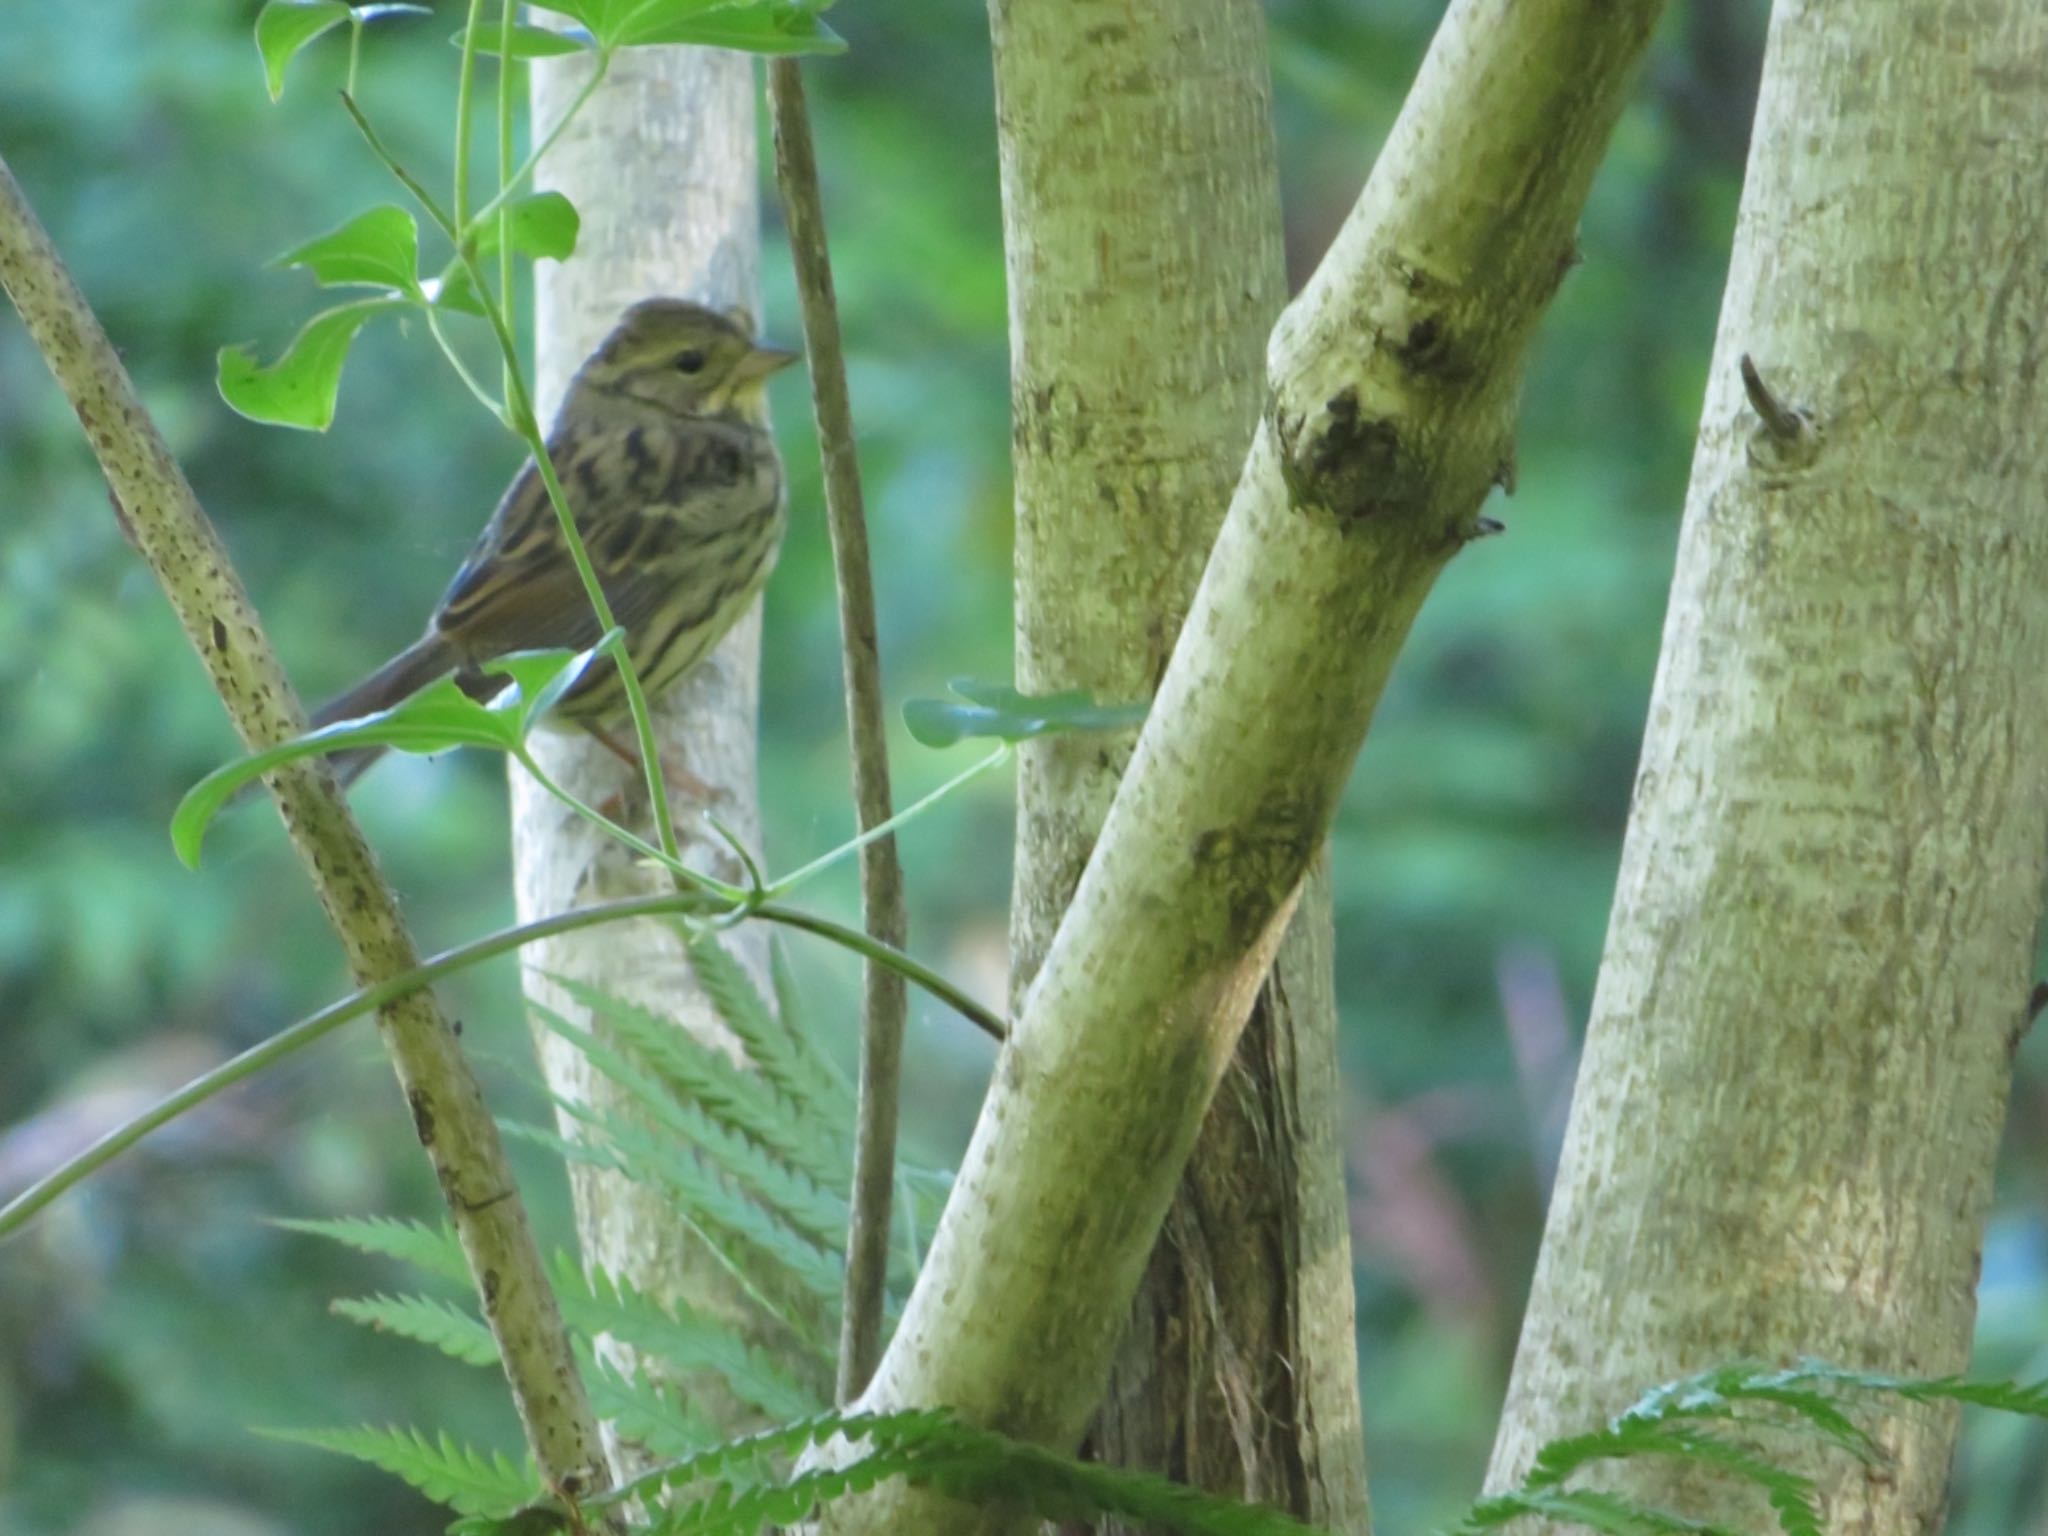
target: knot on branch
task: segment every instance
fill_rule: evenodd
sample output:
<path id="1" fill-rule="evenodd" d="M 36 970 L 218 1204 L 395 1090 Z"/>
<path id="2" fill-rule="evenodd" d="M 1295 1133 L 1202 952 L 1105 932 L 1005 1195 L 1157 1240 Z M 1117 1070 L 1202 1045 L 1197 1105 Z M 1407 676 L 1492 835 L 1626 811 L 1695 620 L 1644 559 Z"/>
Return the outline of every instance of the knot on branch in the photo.
<path id="1" fill-rule="evenodd" d="M 1322 511 L 1334 517 L 1341 527 L 1363 523 L 1399 506 L 1419 488 L 1420 457 L 1414 450 L 1407 427 L 1392 414 L 1362 408 L 1356 384 L 1346 384 L 1311 411 L 1292 412 L 1276 400 L 1272 419 L 1282 476 L 1292 502 L 1299 508 Z"/>

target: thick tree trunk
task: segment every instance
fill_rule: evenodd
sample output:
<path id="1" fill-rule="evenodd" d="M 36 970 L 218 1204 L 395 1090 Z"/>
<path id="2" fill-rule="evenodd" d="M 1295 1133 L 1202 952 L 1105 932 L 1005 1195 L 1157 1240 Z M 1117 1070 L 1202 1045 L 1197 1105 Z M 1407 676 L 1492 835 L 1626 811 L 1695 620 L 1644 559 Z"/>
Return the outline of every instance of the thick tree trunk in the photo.
<path id="1" fill-rule="evenodd" d="M 567 264 L 543 263 L 537 282 L 539 407 L 548 420 L 572 371 L 630 303 L 651 294 L 681 295 L 758 312 L 759 234 L 755 65 L 749 57 L 724 51 L 664 48 L 621 52 L 602 86 L 543 166 L 540 181 L 569 195 L 583 217 L 578 252 Z M 759 654 L 758 606 L 697 671 L 653 706 L 666 761 L 713 789 L 712 809 L 748 843 L 759 845 L 755 747 Z M 726 1275 L 688 1233 L 665 1195 L 589 1169 L 571 1167 L 582 1254 L 659 1298 L 681 1298 L 747 1326 L 751 1316 Z M 531 946 L 523 954 L 527 996 L 579 1021 L 583 1015 L 546 977 L 571 976 L 668 1017 L 703 1039 L 728 1039 L 671 929 L 652 921 L 599 927 Z M 521 920 L 665 886 L 664 880 L 547 797 L 515 765 L 512 774 L 517 906 Z M 544 733 L 536 751 L 551 774 L 591 805 L 618 798 L 651 840 L 646 797 L 638 772 L 583 732 Z M 610 1113 L 631 1113 L 574 1048 L 543 1030 L 537 1036 L 543 1068 L 553 1091 Z M 584 61 L 548 61 L 534 65 L 534 132 L 544 134 L 585 82 Z M 674 787 L 677 831 L 691 857 L 731 879 L 740 873 Z M 765 949 L 758 933 L 744 928 L 727 939 L 765 987 Z"/>
<path id="2" fill-rule="evenodd" d="M 1264 340 L 1286 297 L 1262 15 L 1255 0 L 1093 0 L 1064 8 L 1000 0 L 991 3 L 1010 287 L 1017 492 L 1017 672 L 1029 692 L 1084 688 L 1105 699 L 1148 698 L 1164 670 L 1259 415 Z M 1365 1510 L 1348 1241 L 1337 1130 L 1329 900 L 1320 879 L 1302 900 L 1154 1253 L 1090 1444 L 1097 1455 L 1230 1494 L 1249 1494 L 1343 1529 L 1363 1529 Z M 1013 996 L 1023 998 L 1079 880 L 1130 753 L 1130 739 L 1057 737 L 1028 747 L 1021 766 L 1012 948 Z"/>
<path id="3" fill-rule="evenodd" d="M 2025 1022 L 2048 821 L 2048 519 L 2048 465 L 2036 379 L 2048 284 L 2038 226 L 2048 132 L 2048 10 L 1950 0 L 1871 5 L 1829 0 L 1778 5 L 1632 818 L 1568 1139 L 1491 1477 L 1496 1487 L 1520 1477 L 1541 1441 L 1592 1427 L 1654 1381 L 1732 1358 L 1819 1356 L 1852 1366 L 1942 1374 L 1967 1362 L 1984 1213 L 2016 1039 Z M 1920 1532 L 1938 1527 L 1954 1417 L 1913 1412 L 1883 1423 L 1887 1462 L 1862 1466 L 1814 1452 L 1835 1531 Z M 1633 1461 L 1615 1475 L 1632 1493 L 1694 1500 L 1690 1513 L 1747 1527 L 1763 1518 L 1722 1487 L 1675 1486 L 1669 1471 Z M 1738 362 L 1747 353 L 1792 418 L 1746 401 Z"/>
<path id="4" fill-rule="evenodd" d="M 1307 289 L 1284 314 L 1269 345 L 1270 396 L 1192 607 L 1088 865 L 1022 1006 L 917 1285 L 862 1407 L 947 1404 L 970 1421 L 1057 1445 L 1076 1444 L 1093 1410 L 1138 1283 L 1202 1122 L 1312 866 L 1396 651 L 1434 577 L 1463 543 L 1487 530 L 1478 507 L 1508 464 L 1521 360 L 1535 322 L 1569 263 L 1578 212 L 1659 7 L 1654 0 L 1467 0 L 1454 6 L 1359 203 Z M 926 1491 L 891 1484 L 823 1511 L 827 1530 L 896 1533 L 1008 1528 L 1001 1513 L 958 1509 Z M 1133 72 L 1156 67 L 1151 58 L 1121 56 Z"/>

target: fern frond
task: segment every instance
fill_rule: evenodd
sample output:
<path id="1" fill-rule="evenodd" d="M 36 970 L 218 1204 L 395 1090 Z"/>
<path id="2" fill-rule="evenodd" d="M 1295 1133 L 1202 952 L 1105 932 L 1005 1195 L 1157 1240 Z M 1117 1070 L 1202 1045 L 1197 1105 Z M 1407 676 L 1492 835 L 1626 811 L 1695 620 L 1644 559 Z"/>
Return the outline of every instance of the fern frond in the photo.
<path id="1" fill-rule="evenodd" d="M 615 1500 L 647 1499 L 715 1481 L 731 1484 L 736 1473 L 751 1473 L 762 1466 L 787 1462 L 838 1437 L 864 1441 L 883 1449 L 926 1440 L 950 1422 L 947 1414 L 932 1410 L 910 1410 L 882 1415 L 827 1411 L 708 1447 L 691 1456 L 655 1468 L 631 1481 L 612 1496 Z"/>
<path id="2" fill-rule="evenodd" d="M 1670 1456 L 1719 1468 L 1762 1490 L 1786 1536 L 1822 1536 L 1822 1519 L 1817 1488 L 1811 1479 L 1773 1463 L 1749 1449 L 1692 1427 L 1642 1420 L 1618 1420 L 1607 1430 L 1553 1441 L 1543 1447 L 1521 1488 L 1529 1492 L 1560 1488 L 1563 1480 L 1592 1462 L 1651 1456 Z"/>
<path id="3" fill-rule="evenodd" d="M 842 1118 L 813 1100 L 784 1098 L 771 1084 L 647 1009 L 628 1004 L 585 984 L 564 979 L 560 984 L 604 1029 L 621 1055 L 659 1080 L 670 1095 L 749 1139 L 822 1187 L 843 1188 L 851 1181 L 845 1131 L 852 1123 L 850 1109 Z M 591 1035 L 544 1009 L 536 1009 L 550 1028 L 582 1049 Z M 614 1071 L 593 1057 L 592 1063 L 610 1078 Z M 636 1085 L 620 1082 L 631 1092 Z"/>
<path id="4" fill-rule="evenodd" d="M 849 1211 L 845 1199 L 766 1151 L 757 1141 L 733 1132 L 690 1105 L 681 1108 L 689 1143 L 700 1155 L 757 1198 L 818 1247 L 837 1257 L 842 1256 Z"/>
<path id="5" fill-rule="evenodd" d="M 828 1414 L 724 1447 L 648 1475 L 633 1486 L 638 1494 L 695 1487 L 714 1477 L 721 1479 L 696 1499 L 672 1505 L 650 1526 L 650 1536 L 745 1536 L 766 1526 L 797 1525 L 821 1504 L 899 1476 L 961 1498 L 1018 1505 L 1047 1518 L 1110 1514 L 1195 1536 L 1311 1536 L 1311 1529 L 1274 1510 L 1224 1499 L 1160 1477 L 1094 1464 L 963 1425 L 942 1411 L 919 1411 L 877 1416 Z M 737 1489 L 727 1476 L 734 1466 L 756 1464 L 772 1455 L 787 1458 L 842 1436 L 858 1450 L 840 1466 L 806 1468 L 774 1482 Z"/>
<path id="6" fill-rule="evenodd" d="M 2033 1418 L 2048 1418 L 2048 1381 L 2030 1384 L 1973 1380 L 1952 1377 L 1917 1383 L 1908 1388 L 1894 1389 L 1917 1401 L 1945 1400 Z"/>
<path id="7" fill-rule="evenodd" d="M 1693 1520 L 1658 1509 L 1640 1505 L 1617 1495 L 1591 1490 L 1519 1490 L 1478 1501 L 1458 1524 L 1447 1529 L 1443 1536 L 1478 1536 L 1526 1516 L 1579 1525 L 1607 1536 L 1743 1536 L 1727 1527 Z"/>
<path id="8" fill-rule="evenodd" d="M 394 1258 L 437 1277 L 467 1284 L 470 1278 L 467 1265 L 453 1230 L 446 1226 L 432 1227 L 420 1222 L 373 1216 L 329 1220 L 273 1218 L 270 1224 L 283 1229 L 318 1236 L 362 1252 Z"/>
<path id="9" fill-rule="evenodd" d="M 717 1431 L 657 1383 L 631 1376 L 587 1350 L 582 1352 L 583 1374 L 592 1409 L 598 1418 L 609 1423 L 619 1439 L 637 1447 L 650 1459 L 672 1459 L 692 1455 L 717 1439 Z"/>
<path id="10" fill-rule="evenodd" d="M 502 1518 L 534 1502 L 544 1493 L 531 1470 L 517 1466 L 501 1452 L 487 1452 L 463 1445 L 443 1432 L 435 1442 L 416 1429 L 362 1427 L 351 1429 L 267 1429 L 258 1431 L 271 1438 L 301 1444 L 364 1461 L 400 1478 L 423 1494 L 463 1515 Z"/>
<path id="11" fill-rule="evenodd" d="M 392 1296 L 378 1295 L 364 1298 L 341 1298 L 330 1303 L 330 1310 L 343 1318 L 416 1342 L 426 1344 L 457 1360 L 475 1366 L 494 1366 L 500 1361 L 497 1346 L 488 1328 L 474 1316 L 444 1300 L 416 1295 Z"/>
<path id="12" fill-rule="evenodd" d="M 670 1163 L 677 1178 L 691 1180 L 690 1188 L 701 1186 L 722 1191 L 719 1179 L 686 1153 L 678 1154 L 641 1134 L 636 1143 L 655 1147 L 648 1166 L 620 1151 L 572 1140 L 538 1127 L 519 1126 L 516 1133 L 535 1143 L 554 1147 L 567 1161 L 602 1168 L 642 1183 L 667 1183 L 672 1192 L 681 1194 L 653 1163 Z M 703 1221 L 686 1194 L 682 1194 L 674 1213 L 749 1298 L 808 1345 L 821 1354 L 826 1346 L 760 1286 L 738 1245 L 724 1230 Z M 576 1122 L 590 1126 L 601 1135 L 619 1136 L 619 1127 L 609 1127 L 590 1111 L 565 1099 L 556 1100 L 559 1108 Z M 723 1190 L 721 1198 L 738 1198 Z"/>
<path id="13" fill-rule="evenodd" d="M 797 1419 L 817 1412 L 823 1406 L 760 1351 L 750 1348 L 731 1328 L 699 1317 L 683 1304 L 672 1309 L 602 1268 L 588 1275 L 570 1254 L 558 1254 L 555 1263 L 556 1289 L 569 1325 L 587 1335 L 605 1334 L 680 1371 L 714 1371 L 735 1395 L 777 1421 Z"/>
<path id="14" fill-rule="evenodd" d="M 685 1204 L 698 1222 L 744 1243 L 792 1277 L 829 1314 L 835 1313 L 840 1301 L 840 1263 L 828 1253 L 691 1156 L 637 1126 L 617 1123 L 599 1127 L 636 1178 L 665 1185 Z"/>
<path id="15" fill-rule="evenodd" d="M 811 1105 L 835 1124 L 852 1125 L 856 1090 L 846 1076 L 815 1043 L 782 944 L 771 941 L 771 980 L 775 996 L 773 1009 L 760 994 L 745 968 L 708 934 L 689 946 L 688 953 L 695 975 L 722 1018 L 741 1040 L 762 1076 L 794 1103 Z"/>

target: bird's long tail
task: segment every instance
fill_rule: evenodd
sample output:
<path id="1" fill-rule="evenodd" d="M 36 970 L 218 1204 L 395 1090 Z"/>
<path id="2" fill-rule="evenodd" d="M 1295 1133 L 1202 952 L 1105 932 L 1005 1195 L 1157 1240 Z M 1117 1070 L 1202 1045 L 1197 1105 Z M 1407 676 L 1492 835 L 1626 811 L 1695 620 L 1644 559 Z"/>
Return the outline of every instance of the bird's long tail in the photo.
<path id="1" fill-rule="evenodd" d="M 428 633 L 360 682 L 316 710 L 310 723 L 316 728 L 368 715 L 389 707 L 456 667 L 461 660 L 455 649 L 439 631 L 430 629 Z M 354 782 L 386 749 L 379 747 L 361 747 L 330 754 L 328 763 L 344 787 Z"/>

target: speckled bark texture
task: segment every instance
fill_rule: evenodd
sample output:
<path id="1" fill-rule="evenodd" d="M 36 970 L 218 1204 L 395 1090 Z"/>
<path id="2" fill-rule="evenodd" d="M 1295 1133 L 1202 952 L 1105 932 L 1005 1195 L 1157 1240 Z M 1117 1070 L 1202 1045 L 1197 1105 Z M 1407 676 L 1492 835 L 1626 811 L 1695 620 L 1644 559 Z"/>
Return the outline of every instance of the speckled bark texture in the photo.
<path id="1" fill-rule="evenodd" d="M 1542 1440 L 1592 1427 L 1654 1381 L 1731 1358 L 1817 1355 L 1850 1366 L 1937 1375 L 1967 1363 L 1981 1238 L 2013 1049 L 2025 1016 L 2048 828 L 2048 459 L 2038 375 L 2048 282 L 2040 225 L 2048 140 L 2048 10 L 1968 0 L 1870 4 L 1778 4 L 1627 844 L 1570 1129 L 1490 1481 L 1518 1478 Z M 1950 1415 L 1913 1413 L 1882 1422 L 1883 1464 L 1812 1454 L 1834 1533 L 1938 1530 L 1954 1426 Z M 1726 1489 L 1630 1462 L 1620 1485 L 1746 1529 L 1766 1518 Z M 1775 438 L 1743 392 L 1742 355 L 1786 408 L 1806 413 L 1794 437 Z"/>
<path id="2" fill-rule="evenodd" d="M 306 716 L 213 527 L 138 398 L 110 342 L 62 266 L 7 168 L 0 163 L 0 279 L 76 411 L 135 544 L 156 575 L 243 741 L 254 751 L 304 733 Z M 573 1494 L 601 1485 L 604 1474 L 597 1430 L 497 1129 L 453 1031 L 430 992 L 422 991 L 380 1009 L 378 1023 L 419 1141 L 432 1163 L 505 1368 L 530 1451 L 550 1483 Z M 271 779 L 283 819 L 360 987 L 388 980 L 417 966 L 418 956 L 361 830 L 324 766 L 303 762 L 278 771 Z"/>
<path id="3" fill-rule="evenodd" d="M 1263 345 L 1286 295 L 1263 20 L 1257 0 L 1093 0 L 1063 7 L 998 0 L 992 6 L 1012 319 L 1018 679 L 1033 693 L 1082 688 L 1109 700 L 1148 698 L 1162 673 L 1225 510 L 1263 401 Z M 1133 1304 L 1130 1328 L 1087 1443 L 1090 1454 L 1235 1496 L 1249 1495 L 1348 1530 L 1366 1519 L 1349 1248 L 1337 1121 L 1329 899 L 1321 881 L 1301 900 Z M 1136 737 L 1056 736 L 1023 749 L 1011 938 L 1013 993 L 1022 998 L 1080 878 Z"/>
<path id="4" fill-rule="evenodd" d="M 706 49 L 628 49 L 542 168 L 541 181 L 568 194 L 583 217 L 578 252 L 567 264 L 543 263 L 537 277 L 539 410 L 548 419 L 571 372 L 631 302 L 665 293 L 759 311 L 756 64 L 744 55 Z M 686 855 L 730 880 L 742 875 L 681 786 L 680 769 L 712 790 L 712 810 L 743 839 L 758 848 L 759 822 L 755 767 L 760 625 L 758 605 L 695 672 L 653 705 Z M 728 1277 L 684 1227 L 666 1194 L 578 1167 L 570 1171 L 583 1256 L 660 1298 L 682 1298 L 749 1331 L 760 1322 Z M 699 1037 L 731 1043 L 669 926 L 651 921 L 598 927 L 530 947 L 524 953 L 527 996 L 575 1019 L 584 1016 L 547 978 L 571 976 L 672 1019 Z M 666 880 L 560 807 L 516 767 L 512 771 L 516 902 L 522 921 L 601 900 L 666 888 Z M 581 731 L 543 732 L 536 751 L 551 774 L 592 805 L 616 798 L 644 836 L 653 837 L 640 773 Z M 574 1048 L 541 1030 L 537 1044 L 551 1089 L 604 1114 L 632 1113 Z M 537 62 L 533 71 L 535 131 L 544 133 L 581 87 L 587 65 L 581 59 Z M 744 928 L 726 940 L 765 987 L 765 940 Z M 692 1381 L 704 1409 L 740 1429 L 737 1406 L 718 1397 L 712 1381 Z M 624 1467 L 640 1465 L 633 1446 L 614 1446 Z"/>
<path id="5" fill-rule="evenodd" d="M 1396 651 L 1436 574 L 1480 527 L 1478 507 L 1507 462 L 1520 366 L 1528 337 L 1566 264 L 1578 211 L 1659 7 L 1650 0 L 1486 0 L 1454 5 L 1356 209 L 1307 288 L 1282 317 L 1268 349 L 1270 392 L 1217 543 L 1088 866 L 1025 997 L 926 1264 L 863 1405 L 948 1404 L 972 1421 L 1061 1446 L 1076 1444 L 1096 1404 L 1133 1295 L 1207 1109 L 1314 860 Z M 827 1530 L 889 1533 L 1011 1529 L 1010 1521 L 892 1485 L 823 1512 Z"/>

